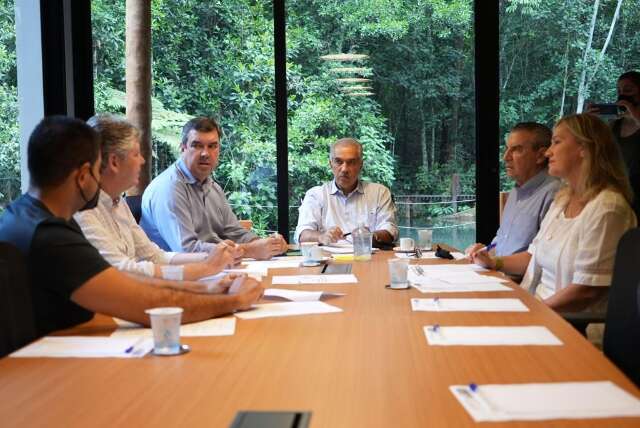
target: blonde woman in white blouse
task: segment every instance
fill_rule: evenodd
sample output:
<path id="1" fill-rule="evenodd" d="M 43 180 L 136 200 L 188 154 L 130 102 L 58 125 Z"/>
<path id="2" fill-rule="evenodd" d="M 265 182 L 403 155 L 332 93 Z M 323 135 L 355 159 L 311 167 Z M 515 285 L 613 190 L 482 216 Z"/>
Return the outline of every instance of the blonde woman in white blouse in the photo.
<path id="1" fill-rule="evenodd" d="M 181 253 L 165 252 L 150 240 L 136 222 L 127 204 L 122 197 L 123 192 L 137 184 L 141 166 L 146 162 L 140 152 L 140 134 L 137 128 L 124 120 L 109 114 L 92 117 L 88 122 L 100 135 L 102 140 L 101 189 L 98 204 L 95 209 L 78 212 L 74 217 L 88 240 L 110 264 L 120 270 L 148 276 L 176 280 L 193 280 L 213 275 L 221 271 L 228 265 L 234 264 L 242 255 L 242 250 L 231 242 L 222 242 L 210 253 Z"/>
<path id="2" fill-rule="evenodd" d="M 600 313 L 606 310 L 607 291 L 610 286 L 617 244 L 624 232 L 636 226 L 636 218 L 630 207 L 632 194 L 619 152 L 608 126 L 597 117 L 590 114 L 578 114 L 562 118 L 554 127 L 551 147 L 546 152 L 549 162 L 549 174 L 561 178 L 565 186 L 558 192 L 543 221 L 540 229 L 527 251 L 504 257 L 491 258 L 486 252 L 473 253 L 473 260 L 483 266 L 513 274 L 525 274 L 521 285 L 533 292 L 550 307 L 559 312 L 577 312 L 586 311 Z"/>

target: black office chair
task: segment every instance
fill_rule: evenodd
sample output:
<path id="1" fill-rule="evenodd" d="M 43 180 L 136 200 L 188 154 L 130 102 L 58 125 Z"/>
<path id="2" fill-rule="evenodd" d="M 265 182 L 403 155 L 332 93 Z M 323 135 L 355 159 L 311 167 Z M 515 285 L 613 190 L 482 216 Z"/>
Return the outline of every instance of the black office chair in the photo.
<path id="1" fill-rule="evenodd" d="M 25 262 L 21 252 L 15 246 L 0 241 L 0 358 L 27 344 L 35 339 L 36 335 L 28 274 Z"/>
<path id="2" fill-rule="evenodd" d="M 133 215 L 133 216 L 137 223 L 140 223 L 141 215 L 141 205 L 142 195 L 135 195 L 131 196 L 127 196 L 125 199 Z"/>
<path id="3" fill-rule="evenodd" d="M 636 228 L 626 232 L 618 244 L 612 282 L 609 293 L 609 299 L 603 341 L 604 354 L 621 369 L 636 385 L 640 387 L 640 236 L 640 229 Z"/>

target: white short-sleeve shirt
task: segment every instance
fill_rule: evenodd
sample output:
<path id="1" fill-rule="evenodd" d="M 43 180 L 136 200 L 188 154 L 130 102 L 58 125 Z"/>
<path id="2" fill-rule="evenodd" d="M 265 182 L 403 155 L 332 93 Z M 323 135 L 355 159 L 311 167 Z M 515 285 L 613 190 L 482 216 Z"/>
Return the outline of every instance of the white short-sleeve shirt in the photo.
<path id="1" fill-rule="evenodd" d="M 521 286 L 535 292 L 536 296 L 541 299 L 546 299 L 571 284 L 577 284 L 591 286 L 610 286 L 616 250 L 620 238 L 627 230 L 636 226 L 636 218 L 628 203 L 621 194 L 610 190 L 603 190 L 585 206 L 580 214 L 572 219 L 564 216 L 565 204 L 552 203 L 538 233 L 527 250 L 532 256 Z M 606 298 L 586 310 L 592 312 L 603 312 L 606 308 Z"/>

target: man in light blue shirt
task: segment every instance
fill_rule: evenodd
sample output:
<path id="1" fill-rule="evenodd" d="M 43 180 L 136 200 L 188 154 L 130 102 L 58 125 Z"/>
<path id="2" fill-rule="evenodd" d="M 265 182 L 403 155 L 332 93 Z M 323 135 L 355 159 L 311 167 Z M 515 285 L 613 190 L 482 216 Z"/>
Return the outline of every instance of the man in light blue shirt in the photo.
<path id="1" fill-rule="evenodd" d="M 142 216 L 140 224 L 150 238 L 166 251 L 183 252 L 210 252 L 216 243 L 227 240 L 237 243 L 243 250 L 245 256 L 260 259 L 267 259 L 287 251 L 287 242 L 279 235 L 261 239 L 252 232 L 244 229 L 231 209 L 222 188 L 210 178 L 213 171 L 217 166 L 220 150 L 220 127 L 213 118 L 199 117 L 191 120 L 182 128 L 181 158 L 154 179 L 144 192 L 142 200 Z"/>
<path id="2" fill-rule="evenodd" d="M 551 130 L 545 126 L 534 122 L 524 122 L 518 124 L 511 129 L 507 140 L 505 153 L 503 157 L 505 163 L 507 175 L 514 179 L 516 185 L 510 192 L 503 212 L 500 227 L 492 242 L 495 246 L 495 255 L 500 256 L 505 256 L 526 250 L 538 231 L 541 223 L 560 185 L 559 180 L 547 174 L 547 160 L 544 154 L 551 143 Z M 466 250 L 467 254 L 473 254 L 485 245 L 478 243 L 472 245 Z"/>
<path id="3" fill-rule="evenodd" d="M 358 179 L 363 165 L 363 154 L 362 145 L 356 140 L 349 137 L 335 141 L 330 150 L 330 166 L 334 176 L 334 180 L 312 188 L 306 194 L 299 211 L 299 219 L 295 234 L 296 242 L 317 241 L 325 245 L 342 239 L 345 233 L 349 233 L 361 223 L 368 227 L 373 233 L 374 243 L 390 244 L 397 238 L 398 234 L 395 217 L 396 210 L 389 189 L 380 184 L 367 182 Z"/>

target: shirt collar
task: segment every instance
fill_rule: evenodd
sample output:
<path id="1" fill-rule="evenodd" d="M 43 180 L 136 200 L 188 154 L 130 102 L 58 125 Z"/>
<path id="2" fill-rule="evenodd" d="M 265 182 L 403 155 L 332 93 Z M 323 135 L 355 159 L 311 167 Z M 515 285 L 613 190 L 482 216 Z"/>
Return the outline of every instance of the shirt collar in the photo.
<path id="1" fill-rule="evenodd" d="M 191 173 L 185 164 L 181 156 L 175 163 L 176 167 L 182 175 L 184 182 L 188 184 L 202 184 L 202 186 L 212 183 L 211 177 L 207 177 L 203 183 L 200 183 Z"/>
<path id="2" fill-rule="evenodd" d="M 364 188 L 362 180 L 359 179 L 356 188 L 349 195 L 345 195 L 347 197 L 356 192 L 362 194 L 364 194 Z M 330 194 L 334 194 L 339 193 L 344 195 L 344 193 L 339 189 L 334 179 L 331 183 L 330 188 Z"/>
<path id="3" fill-rule="evenodd" d="M 101 189 L 100 191 L 99 198 L 99 202 L 100 204 L 110 208 L 116 208 L 121 200 L 123 199 L 119 196 L 115 199 L 111 197 L 108 193 Z"/>
<path id="4" fill-rule="evenodd" d="M 536 191 L 546 180 L 549 176 L 546 170 L 543 170 L 538 173 L 527 181 L 521 186 L 516 185 L 515 187 L 518 198 L 525 197 L 530 194 Z"/>

